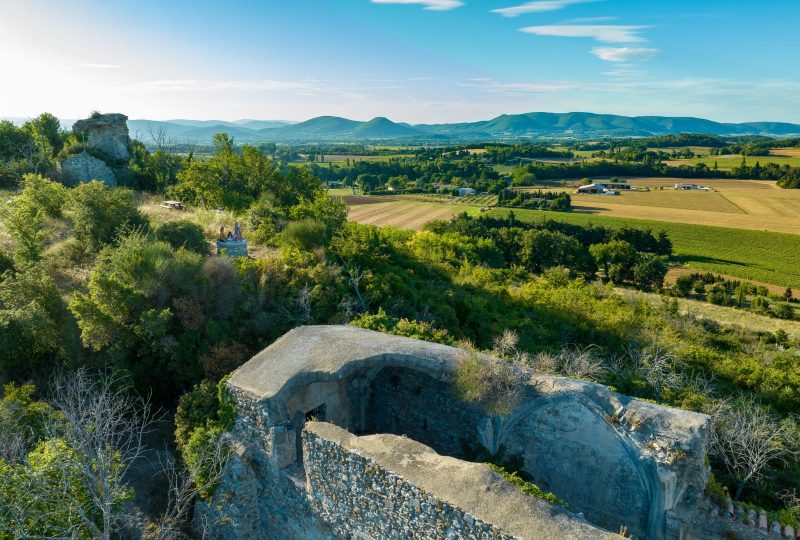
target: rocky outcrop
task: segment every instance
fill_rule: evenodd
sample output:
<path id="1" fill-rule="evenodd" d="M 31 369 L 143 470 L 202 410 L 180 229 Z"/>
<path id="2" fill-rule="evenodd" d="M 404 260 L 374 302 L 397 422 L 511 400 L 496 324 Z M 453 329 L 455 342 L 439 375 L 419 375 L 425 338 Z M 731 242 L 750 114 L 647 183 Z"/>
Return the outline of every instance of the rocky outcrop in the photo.
<path id="1" fill-rule="evenodd" d="M 413 527 L 414 519 L 406 522 L 408 505 L 387 496 L 381 518 L 367 512 L 346 523 L 336 516 L 351 506 L 379 508 L 375 494 L 393 492 L 412 493 L 421 488 L 450 507 L 451 525 L 440 521 L 441 516 L 418 515 L 457 532 L 470 522 L 516 536 L 510 525 L 517 516 L 473 505 L 471 490 L 490 488 L 494 478 L 483 469 L 465 461 L 473 450 L 516 459 L 522 472 L 566 502 L 570 511 L 584 515 L 589 524 L 615 533 L 623 527 L 637 538 L 659 540 L 703 537 L 691 521 L 702 505 L 708 470 L 704 460 L 710 422 L 706 415 L 660 406 L 618 394 L 603 386 L 589 382 L 530 373 L 519 404 L 506 415 L 495 416 L 458 398 L 451 382 L 463 350 L 347 326 L 311 326 L 295 328 L 234 372 L 227 384 L 236 402 L 238 414 L 233 437 L 242 448 L 208 508 L 225 508 L 210 521 L 221 524 L 211 536 L 229 538 L 327 538 L 331 536 L 380 537 L 375 519 L 395 519 L 399 526 Z M 350 453 L 360 453 L 393 475 L 385 486 L 355 475 L 340 492 L 320 479 L 341 478 L 346 466 L 336 460 L 359 460 Z M 556 514 L 562 520 L 547 538 L 573 538 L 569 531 L 582 526 L 578 516 L 559 513 L 555 507 L 539 513 L 530 508 L 531 531 L 553 526 Z M 462 490 L 448 491 L 435 484 L 437 466 L 464 472 Z M 332 428 L 308 428 L 314 419 L 366 437 L 353 438 Z M 419 454 L 420 458 L 394 460 L 395 449 L 404 455 Z M 392 436 L 403 435 L 422 445 L 413 446 Z M 472 530 L 446 538 L 473 538 Z M 239 516 L 239 526 L 230 526 L 232 516 Z M 430 462 L 429 476 L 422 468 Z"/>
<path id="2" fill-rule="evenodd" d="M 116 179 L 113 170 L 103 161 L 92 156 L 86 152 L 83 152 L 64 159 L 60 164 L 60 171 L 66 184 L 74 184 L 88 182 L 94 180 L 98 180 L 106 183 L 110 185 L 116 185 Z"/>
<path id="3" fill-rule="evenodd" d="M 86 119 L 77 121 L 73 126 L 73 131 L 79 139 L 90 147 L 100 151 L 111 160 L 122 160 L 127 161 L 130 157 L 129 149 L 130 141 L 127 123 L 127 116 L 117 113 L 96 115 Z"/>

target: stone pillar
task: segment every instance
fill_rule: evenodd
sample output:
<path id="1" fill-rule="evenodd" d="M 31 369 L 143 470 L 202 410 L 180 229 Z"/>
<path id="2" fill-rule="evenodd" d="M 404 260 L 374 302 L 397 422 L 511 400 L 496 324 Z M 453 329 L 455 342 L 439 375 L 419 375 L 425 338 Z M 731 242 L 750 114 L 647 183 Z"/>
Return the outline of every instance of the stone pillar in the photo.
<path id="1" fill-rule="evenodd" d="M 784 528 L 784 536 L 785 538 L 794 539 L 795 537 L 795 532 L 793 527 L 787 524 Z"/>
<path id="2" fill-rule="evenodd" d="M 780 523 L 776 521 L 773 521 L 771 525 L 770 532 L 770 533 L 775 535 L 779 537 L 782 535 L 782 532 Z"/>
<path id="3" fill-rule="evenodd" d="M 737 504 L 735 508 L 735 512 L 736 520 L 740 522 L 742 522 L 745 514 L 745 510 L 741 504 Z"/>
<path id="4" fill-rule="evenodd" d="M 734 508 L 733 503 L 731 499 L 726 500 L 726 509 L 727 517 L 733 519 L 734 517 Z"/>
<path id="5" fill-rule="evenodd" d="M 762 509 L 759 513 L 759 518 L 758 525 L 759 529 L 761 529 L 765 531 L 768 529 L 768 521 L 766 511 Z"/>
<path id="6" fill-rule="evenodd" d="M 755 510 L 751 508 L 752 509 L 748 509 L 747 514 L 748 523 L 751 527 L 755 528 L 757 525 L 758 519 L 757 514 Z"/>

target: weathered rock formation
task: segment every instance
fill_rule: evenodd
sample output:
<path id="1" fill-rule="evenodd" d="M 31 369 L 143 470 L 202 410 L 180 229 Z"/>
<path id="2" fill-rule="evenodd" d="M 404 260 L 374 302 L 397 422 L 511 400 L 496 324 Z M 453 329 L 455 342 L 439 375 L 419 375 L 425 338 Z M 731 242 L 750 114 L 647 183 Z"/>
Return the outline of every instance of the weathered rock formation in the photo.
<path id="1" fill-rule="evenodd" d="M 212 537 L 229 539 L 260 538 L 449 538 L 604 538 L 625 528 L 638 539 L 720 538 L 702 494 L 709 474 L 704 460 L 709 421 L 705 415 L 668 408 L 619 395 L 598 384 L 550 376 L 530 376 L 521 403 L 507 416 L 493 416 L 456 398 L 451 381 L 461 351 L 451 347 L 344 326 L 314 326 L 291 331 L 234 372 L 228 383 L 239 411 L 233 435 L 235 451 L 211 503 L 198 502 L 195 523 L 212 524 Z M 487 467 L 462 460 L 479 447 L 521 460 L 523 472 L 567 502 L 569 511 L 523 495 Z"/>
<path id="2" fill-rule="evenodd" d="M 114 172 L 104 161 L 94 157 L 86 152 L 83 152 L 64 159 L 60 164 L 61 173 L 66 183 L 71 184 L 86 182 L 93 180 L 99 180 L 111 185 L 116 185 L 116 178 Z"/>
<path id="3" fill-rule="evenodd" d="M 127 116 L 117 113 L 96 115 L 87 119 L 77 121 L 73 126 L 73 132 L 90 147 L 102 151 L 110 160 L 126 160 L 130 159 L 129 147 L 130 143 L 129 133 L 127 125 Z"/>
<path id="4" fill-rule="evenodd" d="M 112 185 L 116 185 L 116 177 L 111 166 L 130 159 L 129 147 L 130 143 L 129 133 L 127 125 L 127 116 L 117 113 L 96 115 L 86 119 L 77 121 L 73 126 L 73 132 L 89 149 L 98 151 L 103 159 L 94 156 L 85 150 L 79 154 L 73 155 L 65 159 L 58 165 L 62 176 L 65 182 L 71 184 L 100 180 Z"/>

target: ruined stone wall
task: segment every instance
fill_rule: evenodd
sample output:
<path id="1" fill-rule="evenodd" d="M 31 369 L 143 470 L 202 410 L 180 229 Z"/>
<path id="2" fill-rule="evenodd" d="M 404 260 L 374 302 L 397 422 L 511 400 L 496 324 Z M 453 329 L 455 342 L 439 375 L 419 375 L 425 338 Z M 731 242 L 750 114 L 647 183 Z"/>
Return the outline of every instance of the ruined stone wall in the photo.
<path id="1" fill-rule="evenodd" d="M 232 393 L 237 406 L 236 426 L 230 436 L 233 452 L 225 468 L 223 477 L 211 501 L 197 501 L 193 523 L 197 537 L 208 537 L 224 540 L 333 540 L 337 537 L 330 527 L 322 520 L 310 505 L 302 467 L 287 464 L 287 453 L 294 457 L 294 436 L 288 438 L 284 427 L 271 425 L 268 412 L 256 401 L 245 394 L 234 389 Z"/>
<path id="2" fill-rule="evenodd" d="M 85 152 L 66 158 L 61 164 L 61 172 L 67 184 L 74 184 L 96 180 L 104 182 L 110 185 L 116 185 L 116 181 L 114 173 L 110 167 L 103 161 L 92 156 Z"/>
<path id="3" fill-rule="evenodd" d="M 334 457 L 321 464 L 313 452 L 304 457 L 301 434 L 308 420 L 319 419 L 354 433 L 369 434 L 355 439 L 372 441 L 371 454 L 406 448 L 410 443 L 426 445 L 425 460 L 414 459 L 417 469 L 408 469 L 404 457 L 386 469 L 417 486 L 440 476 L 442 463 L 449 463 L 452 476 L 469 469 L 472 479 L 464 476 L 462 485 L 472 485 L 474 489 L 447 494 L 454 500 L 468 492 L 483 494 L 471 504 L 497 500 L 483 492 L 497 482 L 478 464 L 454 459 L 465 455 L 463 441 L 524 458 L 524 469 L 534 481 L 568 502 L 571 511 L 583 513 L 590 522 L 616 532 L 622 524 L 636 537 L 657 540 L 689 540 L 691 530 L 708 530 L 703 523 L 690 525 L 700 510 L 708 472 L 704 460 L 709 417 L 628 398 L 591 382 L 532 374 L 519 405 L 506 415 L 492 416 L 456 399 L 450 381 L 459 350 L 341 325 L 296 328 L 236 371 L 227 383 L 239 408 L 233 439 L 243 445 L 212 503 L 222 518 L 231 515 L 248 516 L 245 535 L 229 527 L 220 538 L 325 538 L 337 536 L 335 518 L 323 517 L 335 501 L 323 493 L 328 487 L 315 483 L 309 471 L 325 469 L 329 482 L 337 478 L 345 465 Z M 377 490 L 355 478 L 353 498 L 367 505 Z M 519 504 L 505 508 L 498 521 L 516 518 Z M 550 522 L 532 510 L 528 522 L 538 526 Z M 485 517 L 498 509 L 488 506 L 477 513 L 486 523 L 497 523 Z M 408 456 L 417 455 L 420 450 L 409 447 Z M 557 528 L 549 538 L 563 537 Z M 714 531 L 707 538 L 721 538 Z"/>
<path id="4" fill-rule="evenodd" d="M 459 456 L 464 453 L 464 445 L 476 445 L 475 437 L 481 424 L 486 418 L 485 412 L 458 399 L 451 384 L 436 380 L 422 373 L 402 368 L 387 367 L 382 369 L 371 382 L 365 433 L 389 433 L 406 436 L 429 446 L 441 454 Z"/>
<path id="5" fill-rule="evenodd" d="M 378 466 L 367 458 L 347 450 L 338 444 L 307 432 L 304 436 L 304 447 L 307 479 L 313 507 L 342 538 L 409 539 L 452 540 L 464 538 L 490 538 L 500 540 L 513 540 L 512 536 L 424 492 L 402 478 Z"/>
<path id="6" fill-rule="evenodd" d="M 618 536 L 596 528 L 563 509 L 526 495 L 482 464 L 470 463 L 437 454 L 427 447 L 409 439 L 386 434 L 356 437 L 330 424 L 310 422 L 303 433 L 303 448 L 308 496 L 312 507 L 340 538 L 356 538 L 364 540 L 404 539 L 435 540 L 486 539 L 501 540 L 546 538 L 553 539 L 608 539 Z"/>

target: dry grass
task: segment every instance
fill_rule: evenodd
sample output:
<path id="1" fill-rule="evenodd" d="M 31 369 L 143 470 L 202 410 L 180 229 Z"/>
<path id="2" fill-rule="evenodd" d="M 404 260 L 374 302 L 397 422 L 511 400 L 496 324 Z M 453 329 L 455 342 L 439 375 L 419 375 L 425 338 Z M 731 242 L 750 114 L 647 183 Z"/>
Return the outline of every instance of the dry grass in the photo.
<path id="1" fill-rule="evenodd" d="M 795 339 L 800 339 L 800 321 L 789 321 L 756 314 L 752 312 L 736 308 L 716 305 L 696 300 L 677 298 L 680 313 L 690 313 L 700 317 L 714 320 L 725 326 L 745 328 L 751 331 L 760 332 L 774 332 L 781 328 Z M 618 293 L 624 296 L 638 298 L 644 298 L 657 306 L 661 305 L 663 299 L 657 294 L 625 289 L 615 289 Z"/>
<path id="2" fill-rule="evenodd" d="M 168 222 L 186 220 L 196 224 L 203 228 L 204 235 L 208 243 L 210 252 L 216 254 L 216 240 L 220 227 L 224 227 L 226 231 L 230 230 L 237 221 L 243 225 L 247 217 L 228 211 L 219 211 L 210 209 L 190 207 L 184 211 L 178 211 L 159 207 L 164 198 L 147 195 L 141 195 L 139 209 L 150 221 L 151 225 L 155 227 Z M 251 257 L 260 258 L 270 253 L 271 249 L 265 246 L 248 241 L 248 251 Z M 243 234 L 247 240 L 247 230 L 244 226 Z"/>

